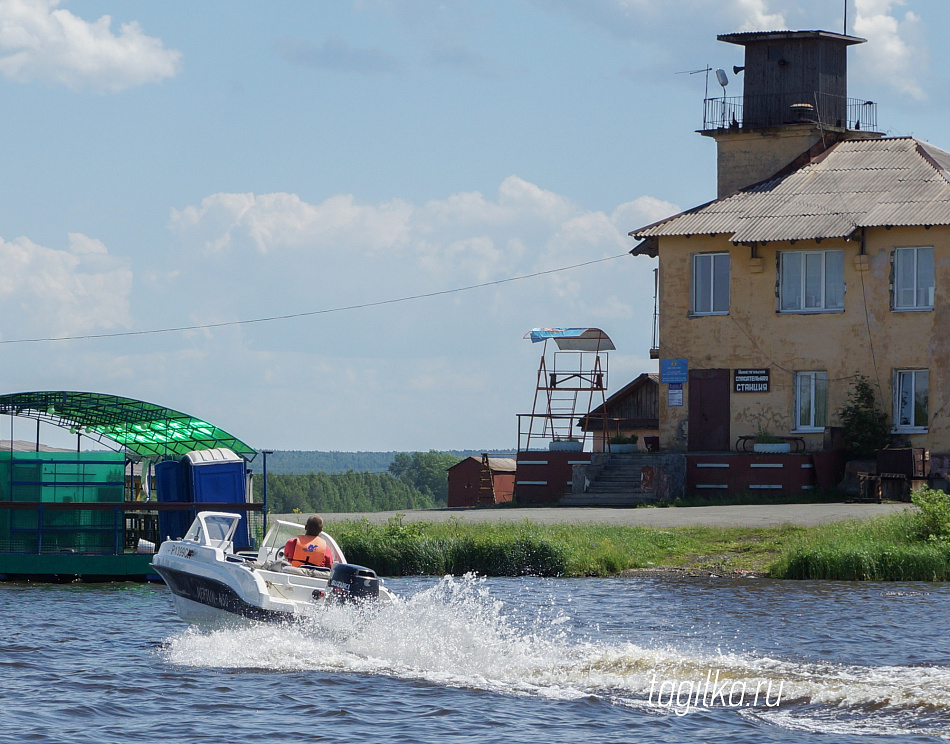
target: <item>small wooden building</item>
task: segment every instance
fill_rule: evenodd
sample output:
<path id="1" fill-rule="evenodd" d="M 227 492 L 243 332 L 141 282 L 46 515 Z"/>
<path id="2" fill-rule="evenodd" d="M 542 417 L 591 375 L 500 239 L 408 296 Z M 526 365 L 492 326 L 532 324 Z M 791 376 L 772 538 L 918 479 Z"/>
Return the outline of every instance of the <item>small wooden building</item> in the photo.
<path id="1" fill-rule="evenodd" d="M 493 457 L 484 454 L 481 459 L 474 456 L 469 457 L 448 469 L 448 507 L 462 507 L 485 506 L 512 501 L 515 481 L 516 462 L 513 458 Z"/>
<path id="2" fill-rule="evenodd" d="M 659 376 L 654 373 L 643 373 L 611 396 L 604 403 L 579 420 L 578 425 L 587 432 L 593 434 L 593 451 L 600 452 L 605 451 L 605 444 L 611 437 L 637 435 L 641 449 L 646 449 L 645 437 L 657 437 L 659 433 L 659 404 L 658 400 Z M 605 407 L 608 432 L 604 433 L 604 417 L 602 412 Z"/>

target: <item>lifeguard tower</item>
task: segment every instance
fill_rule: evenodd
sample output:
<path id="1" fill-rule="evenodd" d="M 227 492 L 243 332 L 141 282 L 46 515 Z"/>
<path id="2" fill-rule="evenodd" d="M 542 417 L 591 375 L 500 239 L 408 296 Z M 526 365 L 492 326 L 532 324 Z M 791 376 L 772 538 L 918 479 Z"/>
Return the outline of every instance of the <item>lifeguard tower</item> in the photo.
<path id="1" fill-rule="evenodd" d="M 518 415 L 518 445 L 515 496 L 518 501 L 529 503 L 552 503 L 571 490 L 573 465 L 590 464 L 590 448 L 586 447 L 589 426 L 575 432 L 579 418 L 591 418 L 592 412 L 598 408 L 604 418 L 602 431 L 606 431 L 606 392 L 608 384 L 608 352 L 616 348 L 607 334 L 599 328 L 537 328 L 528 332 L 524 338 L 543 345 L 538 371 L 532 413 Z M 555 350 L 550 350 L 548 342 L 554 344 Z"/>

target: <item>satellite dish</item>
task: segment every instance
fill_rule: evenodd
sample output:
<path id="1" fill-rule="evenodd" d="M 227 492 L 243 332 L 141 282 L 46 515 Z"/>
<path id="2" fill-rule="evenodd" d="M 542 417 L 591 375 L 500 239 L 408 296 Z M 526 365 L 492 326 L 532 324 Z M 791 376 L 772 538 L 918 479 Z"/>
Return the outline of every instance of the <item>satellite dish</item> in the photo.
<path id="1" fill-rule="evenodd" d="M 729 81 L 726 72 L 722 68 L 716 69 L 716 76 L 719 83 L 724 89 L 727 86 Z"/>

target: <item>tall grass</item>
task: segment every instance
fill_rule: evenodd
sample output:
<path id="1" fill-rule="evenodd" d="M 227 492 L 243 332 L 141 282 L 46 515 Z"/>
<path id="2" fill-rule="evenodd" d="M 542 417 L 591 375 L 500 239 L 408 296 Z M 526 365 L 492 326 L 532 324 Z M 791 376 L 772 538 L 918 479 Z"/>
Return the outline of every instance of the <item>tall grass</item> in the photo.
<path id="1" fill-rule="evenodd" d="M 452 520 L 442 523 L 415 522 L 407 524 L 397 517 L 382 525 L 374 525 L 365 520 L 328 524 L 327 529 L 338 540 L 349 561 L 372 567 L 381 575 L 458 574 L 469 572 L 497 576 L 613 576 L 626 569 L 659 566 L 726 564 L 733 568 L 762 568 L 764 556 L 773 557 L 790 536 L 803 528 L 788 527 L 765 529 L 676 528 L 668 530 L 588 524 L 539 525 L 528 521 L 493 524 L 475 524 Z"/>
<path id="2" fill-rule="evenodd" d="M 941 492 L 924 489 L 914 494 L 913 500 L 918 509 L 862 522 L 834 523 L 813 528 L 794 541 L 771 567 L 770 574 L 778 578 L 901 581 L 950 581 L 950 497 Z"/>
<path id="3" fill-rule="evenodd" d="M 444 523 L 404 522 L 399 516 L 380 526 L 364 520 L 328 524 L 328 530 L 337 538 L 350 561 L 372 567 L 384 576 L 461 574 L 468 572 L 497 576 L 615 576 L 626 569 L 672 567 L 759 570 L 767 568 L 772 577 L 791 579 L 950 581 L 950 495 L 927 490 L 913 494 L 916 509 L 867 521 L 839 522 L 809 528 L 789 526 L 773 528 L 723 528 L 687 527 L 667 529 L 581 524 L 538 525 L 529 521 L 477 525 L 454 519 Z"/>
<path id="4" fill-rule="evenodd" d="M 404 523 L 397 516 L 384 525 L 375 525 L 365 521 L 341 523 L 331 529 L 349 561 L 370 566 L 382 575 L 457 574 L 469 572 L 499 576 L 537 575 L 542 576 L 561 576 L 567 571 L 567 550 L 528 522 L 519 526 L 503 525 L 501 530 L 479 525 L 451 524 L 447 526 L 421 522 Z"/>

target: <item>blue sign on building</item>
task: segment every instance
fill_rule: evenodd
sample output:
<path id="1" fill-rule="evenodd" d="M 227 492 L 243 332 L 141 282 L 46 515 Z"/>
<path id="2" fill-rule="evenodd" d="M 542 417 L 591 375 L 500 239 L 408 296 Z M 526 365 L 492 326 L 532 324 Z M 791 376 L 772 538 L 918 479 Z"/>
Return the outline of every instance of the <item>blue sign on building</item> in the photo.
<path id="1" fill-rule="evenodd" d="M 660 383 L 684 383 L 688 382 L 688 368 L 687 359 L 683 358 L 679 359 L 660 359 Z"/>

